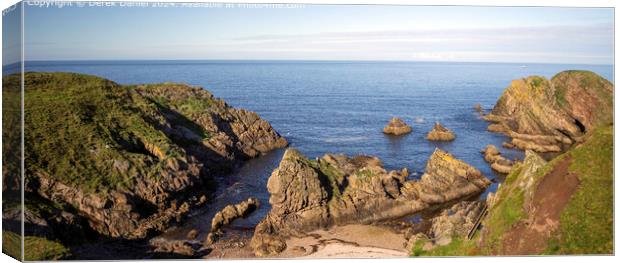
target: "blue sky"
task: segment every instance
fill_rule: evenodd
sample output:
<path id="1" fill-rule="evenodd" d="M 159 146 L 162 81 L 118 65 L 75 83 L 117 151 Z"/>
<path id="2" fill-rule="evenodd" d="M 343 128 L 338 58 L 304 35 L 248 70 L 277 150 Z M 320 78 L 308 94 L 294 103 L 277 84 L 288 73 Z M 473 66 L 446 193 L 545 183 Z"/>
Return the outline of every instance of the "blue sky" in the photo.
<path id="1" fill-rule="evenodd" d="M 327 5 L 306 5 L 298 8 L 258 8 L 120 7 L 45 7 L 27 6 L 25 12 L 25 50 L 27 60 L 136 59 L 264 59 L 452 61 L 613 64 L 613 8 L 479 7 L 437 6 Z"/>

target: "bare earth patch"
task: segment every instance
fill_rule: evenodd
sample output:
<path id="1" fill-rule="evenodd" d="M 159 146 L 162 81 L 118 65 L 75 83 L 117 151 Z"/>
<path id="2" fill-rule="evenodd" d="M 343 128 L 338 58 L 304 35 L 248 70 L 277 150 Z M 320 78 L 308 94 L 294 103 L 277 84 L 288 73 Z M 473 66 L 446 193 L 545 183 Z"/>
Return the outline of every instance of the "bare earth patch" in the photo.
<path id="1" fill-rule="evenodd" d="M 579 185 L 579 181 L 576 174 L 568 172 L 568 168 L 571 162 L 571 158 L 565 158 L 556 164 L 551 172 L 546 175 L 539 184 L 534 193 L 533 198 L 526 210 L 529 216 L 528 218 L 517 223 L 511 230 L 504 234 L 502 242 L 503 254 L 508 255 L 528 255 L 539 254 L 546 248 L 552 232 L 558 228 L 561 213 L 573 194 L 577 189 Z"/>

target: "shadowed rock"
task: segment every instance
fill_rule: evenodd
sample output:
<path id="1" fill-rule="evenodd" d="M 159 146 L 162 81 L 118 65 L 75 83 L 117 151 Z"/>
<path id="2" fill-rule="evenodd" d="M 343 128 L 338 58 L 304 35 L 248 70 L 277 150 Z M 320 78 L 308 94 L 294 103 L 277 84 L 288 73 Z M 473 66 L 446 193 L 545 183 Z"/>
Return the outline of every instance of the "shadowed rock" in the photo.
<path id="1" fill-rule="evenodd" d="M 251 213 L 257 209 L 259 205 L 259 200 L 255 198 L 251 198 L 234 205 L 229 205 L 220 211 L 215 214 L 211 222 L 211 227 L 210 231 L 207 236 L 205 242 L 206 245 L 210 245 L 216 242 L 224 233 L 221 228 L 231 223 L 236 219 L 241 218 L 247 217 Z"/>

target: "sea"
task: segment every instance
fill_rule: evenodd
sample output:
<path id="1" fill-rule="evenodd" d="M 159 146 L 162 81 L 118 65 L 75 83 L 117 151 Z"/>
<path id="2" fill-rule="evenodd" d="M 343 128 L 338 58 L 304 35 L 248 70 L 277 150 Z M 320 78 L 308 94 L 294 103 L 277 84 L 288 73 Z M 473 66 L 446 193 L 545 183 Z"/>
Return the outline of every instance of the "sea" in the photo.
<path id="1" fill-rule="evenodd" d="M 488 125 L 472 107 L 480 103 L 485 112 L 490 111 L 504 90 L 512 80 L 534 75 L 550 78 L 563 70 L 590 70 L 613 82 L 613 65 L 531 64 L 495 63 L 348 61 L 228 61 L 202 60 L 179 61 L 34 61 L 25 63 L 25 71 L 56 72 L 76 72 L 100 76 L 122 84 L 173 82 L 183 83 L 204 88 L 234 107 L 255 111 L 290 142 L 290 146 L 313 159 L 328 153 L 355 155 L 370 155 L 380 157 L 387 170 L 408 168 L 412 180 L 423 174 L 428 158 L 437 147 L 476 167 L 494 183 L 479 198 L 484 198 L 488 192 L 494 192 L 504 179 L 504 175 L 496 174 L 484 160 L 480 150 L 489 144 L 495 144 L 506 158 L 523 159 L 523 151 L 500 148 L 507 137 L 486 131 Z M 279 162 L 284 150 L 278 150 L 247 162 L 220 184 L 215 197 L 205 209 L 193 212 L 192 219 L 187 222 L 185 229 L 202 228 L 218 208 L 256 196 L 261 202 L 260 209 L 244 220 L 235 221 L 234 226 L 251 229 L 270 209 L 266 184 L 268 178 Z M 436 121 L 456 133 L 456 140 L 449 142 L 432 142 L 424 139 Z M 399 117 L 412 126 L 413 132 L 403 136 L 383 135 L 382 129 L 392 117 Z"/>

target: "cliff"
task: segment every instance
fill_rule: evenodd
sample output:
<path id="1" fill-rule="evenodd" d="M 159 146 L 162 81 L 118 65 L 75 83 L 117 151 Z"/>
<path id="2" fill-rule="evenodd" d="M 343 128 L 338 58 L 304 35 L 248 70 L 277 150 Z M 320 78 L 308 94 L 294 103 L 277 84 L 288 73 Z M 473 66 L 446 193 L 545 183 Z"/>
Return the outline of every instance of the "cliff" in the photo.
<path id="1" fill-rule="evenodd" d="M 579 142 L 586 133 L 601 125 L 610 124 L 613 120 L 613 84 L 593 72 L 585 71 L 565 71 L 557 74 L 551 80 L 538 76 L 533 76 L 513 81 L 498 100 L 491 113 L 485 116 L 486 120 L 493 122 L 488 128 L 490 131 L 503 133 L 512 138 L 511 145 L 524 150 L 528 149 L 538 152 L 560 152 L 566 149 L 575 142 Z"/>
<path id="2" fill-rule="evenodd" d="M 564 153 L 547 162 L 533 151 L 526 151 L 525 161 L 516 164 L 495 195 L 491 195 L 487 198 L 488 214 L 482 222 L 482 229 L 470 240 L 459 238 L 444 246 L 437 247 L 424 251 L 421 247 L 414 248 L 412 254 L 431 256 L 435 255 L 452 256 L 477 255 L 600 254 L 613 254 L 613 126 L 603 125 L 592 130 L 584 136 L 584 142 L 576 144 Z"/>
<path id="3" fill-rule="evenodd" d="M 148 85 L 121 85 L 99 77 L 69 73 L 32 73 L 25 73 L 25 155 L 26 195 L 37 197 L 55 207 L 70 207 L 66 211 L 86 220 L 90 228 L 102 236 L 124 238 L 143 238 L 179 220 L 188 212 L 190 207 L 204 202 L 205 190 L 213 189 L 212 176 L 225 174 L 243 161 L 288 144 L 268 123 L 255 113 L 231 107 L 204 89 L 181 84 L 167 83 Z M 20 80 L 17 75 L 3 77 L 4 86 Z M 49 215 L 40 215 L 43 220 L 50 220 Z"/>

